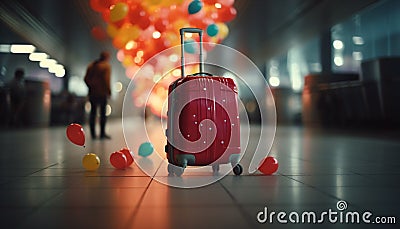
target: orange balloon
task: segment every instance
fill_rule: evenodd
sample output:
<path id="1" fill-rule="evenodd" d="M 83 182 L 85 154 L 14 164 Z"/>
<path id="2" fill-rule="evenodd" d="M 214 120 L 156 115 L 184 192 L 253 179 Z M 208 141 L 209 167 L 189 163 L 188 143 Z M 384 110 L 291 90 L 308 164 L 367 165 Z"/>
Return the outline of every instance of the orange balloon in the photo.
<path id="1" fill-rule="evenodd" d="M 67 138 L 73 143 L 77 145 L 82 146 L 85 144 L 85 134 L 83 129 L 81 125 L 79 124 L 74 123 L 72 124 L 71 124 L 67 127 L 66 132 Z"/>
<path id="2" fill-rule="evenodd" d="M 118 32 L 118 28 L 112 24 L 108 24 L 107 27 L 106 32 L 107 30 L 107 34 L 111 37 L 115 37 Z"/>
<path id="3" fill-rule="evenodd" d="M 125 46 L 128 42 L 133 41 L 135 41 L 139 36 L 141 31 L 137 25 L 125 24 L 119 29 L 113 40 L 113 44 L 117 49 L 121 49 L 126 47 Z"/>

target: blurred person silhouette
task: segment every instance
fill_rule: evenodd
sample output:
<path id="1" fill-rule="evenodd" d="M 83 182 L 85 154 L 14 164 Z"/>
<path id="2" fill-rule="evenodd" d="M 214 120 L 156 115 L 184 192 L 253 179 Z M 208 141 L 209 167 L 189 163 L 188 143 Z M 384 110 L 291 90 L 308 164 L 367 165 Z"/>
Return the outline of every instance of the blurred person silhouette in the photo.
<path id="1" fill-rule="evenodd" d="M 88 87 L 89 91 L 88 97 L 91 105 L 90 118 L 89 117 L 90 132 L 92 139 L 96 139 L 96 121 L 97 109 L 100 108 L 100 139 L 110 139 L 111 137 L 105 133 L 106 119 L 106 110 L 107 100 L 111 94 L 110 82 L 111 72 L 111 67 L 109 63 L 110 55 L 108 52 L 102 51 L 98 59 L 88 65 L 84 80 Z"/>
<path id="2" fill-rule="evenodd" d="M 12 127 L 19 127 L 23 124 L 22 119 L 22 114 L 24 106 L 25 100 L 26 91 L 25 84 L 25 77 L 24 79 L 25 74 L 24 70 L 21 68 L 17 68 L 14 74 L 14 78 L 9 82 L 9 94 L 10 98 L 11 116 L 11 123 L 10 123 Z"/>

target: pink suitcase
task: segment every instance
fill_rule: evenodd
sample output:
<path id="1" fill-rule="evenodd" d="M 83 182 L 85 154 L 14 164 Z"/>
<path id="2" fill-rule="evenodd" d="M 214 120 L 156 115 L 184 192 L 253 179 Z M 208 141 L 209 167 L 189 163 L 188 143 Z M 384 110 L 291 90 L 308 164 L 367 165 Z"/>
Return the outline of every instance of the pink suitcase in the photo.
<path id="1" fill-rule="evenodd" d="M 165 150 L 169 164 L 168 169 L 169 175 L 174 175 L 181 176 L 187 166 L 200 166 L 211 165 L 214 173 L 218 173 L 220 164 L 232 163 L 234 175 L 240 175 L 243 170 L 240 164 L 238 164 L 240 157 L 240 123 L 238 109 L 237 98 L 238 94 L 236 86 L 233 79 L 215 76 L 203 72 L 202 49 L 202 30 L 194 28 L 183 28 L 180 30 L 182 47 L 181 52 L 182 57 L 181 62 L 181 67 L 182 77 L 174 82 L 169 86 L 168 107 L 168 117 L 166 134 L 167 136 L 167 143 Z M 185 33 L 198 33 L 200 37 L 200 72 L 192 75 L 185 76 L 184 61 L 184 43 L 183 41 Z"/>

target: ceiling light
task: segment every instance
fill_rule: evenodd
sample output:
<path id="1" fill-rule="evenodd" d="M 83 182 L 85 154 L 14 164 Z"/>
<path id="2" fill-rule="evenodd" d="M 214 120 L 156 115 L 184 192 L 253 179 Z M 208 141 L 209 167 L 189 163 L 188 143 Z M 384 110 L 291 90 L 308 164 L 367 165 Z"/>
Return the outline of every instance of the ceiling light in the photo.
<path id="1" fill-rule="evenodd" d="M 337 56 L 335 58 L 334 56 L 334 61 L 335 65 L 340 67 L 341 66 L 344 64 L 343 61 L 343 57 Z"/>
<path id="2" fill-rule="evenodd" d="M 54 74 L 58 77 L 64 77 L 65 75 L 65 69 L 61 69 L 59 70 Z"/>
<path id="3" fill-rule="evenodd" d="M 274 76 L 273 76 L 269 78 L 269 82 L 272 87 L 276 87 L 280 85 L 280 79 L 278 77 Z"/>
<path id="4" fill-rule="evenodd" d="M 41 61 L 40 60 L 39 66 L 42 68 L 48 68 L 53 65 L 57 64 L 56 60 L 52 59 L 46 59 Z"/>
<path id="5" fill-rule="evenodd" d="M 60 64 L 55 64 L 50 66 L 49 65 L 48 71 L 51 73 L 56 73 L 63 70 L 64 68 L 64 66 Z"/>
<path id="6" fill-rule="evenodd" d="M 25 45 L 17 44 L 13 44 L 10 49 L 11 51 L 11 53 L 33 53 L 35 51 L 36 47 L 32 45 Z"/>
<path id="7" fill-rule="evenodd" d="M 29 55 L 29 60 L 32 61 L 39 61 L 39 62 L 48 58 L 48 55 L 45 53 L 38 53 L 34 52 Z"/>
<path id="8" fill-rule="evenodd" d="M 339 50 L 342 49 L 343 49 L 344 45 L 342 41 L 340 40 L 334 40 L 333 42 L 333 46 L 334 48 Z"/>
<path id="9" fill-rule="evenodd" d="M 11 45 L 7 44 L 0 44 L 0 53 L 10 53 L 10 49 Z"/>
<path id="10" fill-rule="evenodd" d="M 359 61 L 361 61 L 363 58 L 363 56 L 361 52 L 353 52 L 352 55 L 354 60 Z"/>
<path id="11" fill-rule="evenodd" d="M 363 45 L 364 43 L 364 41 L 362 37 L 358 36 L 353 36 L 352 39 L 354 44 L 357 45 Z"/>

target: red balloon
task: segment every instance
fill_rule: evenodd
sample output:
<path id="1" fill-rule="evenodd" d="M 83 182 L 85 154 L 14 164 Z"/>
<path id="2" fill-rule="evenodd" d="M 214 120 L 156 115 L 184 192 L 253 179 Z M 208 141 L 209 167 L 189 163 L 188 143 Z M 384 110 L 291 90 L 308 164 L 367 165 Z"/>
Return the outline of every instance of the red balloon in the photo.
<path id="1" fill-rule="evenodd" d="M 92 9 L 98 12 L 102 12 L 109 9 L 116 1 L 114 0 L 90 0 L 90 5 Z"/>
<path id="2" fill-rule="evenodd" d="M 128 148 L 122 148 L 119 152 L 123 153 L 125 156 L 127 160 L 127 167 L 131 165 L 132 165 L 132 164 L 134 160 L 132 153 Z"/>
<path id="3" fill-rule="evenodd" d="M 237 12 L 235 8 L 234 7 L 230 7 L 222 6 L 222 8 L 218 10 L 218 20 L 221 20 L 223 22 L 228 22 L 233 20 L 236 16 Z"/>
<path id="4" fill-rule="evenodd" d="M 154 24 L 155 29 L 160 32 L 164 32 L 166 29 L 168 25 L 168 21 L 164 19 L 160 18 L 156 20 Z"/>
<path id="5" fill-rule="evenodd" d="M 115 152 L 110 155 L 110 162 L 114 168 L 115 167 L 117 169 L 125 169 L 127 166 L 127 159 L 125 155 L 121 152 Z"/>
<path id="6" fill-rule="evenodd" d="M 128 13 L 128 17 L 127 17 L 132 24 L 137 24 L 140 18 L 141 17 L 146 14 L 145 10 L 139 5 L 131 5 L 131 6 Z"/>
<path id="7" fill-rule="evenodd" d="M 148 15 L 146 14 L 142 14 L 145 16 L 140 17 L 136 24 L 143 30 L 147 29 L 150 25 L 151 24 L 151 20 L 150 20 Z M 144 10 L 143 12 L 145 12 Z"/>
<path id="8" fill-rule="evenodd" d="M 189 17 L 189 22 L 192 26 L 203 29 L 207 27 L 209 22 L 209 21 L 204 20 L 204 18 L 197 18 L 191 17 L 190 19 Z"/>
<path id="9" fill-rule="evenodd" d="M 203 2 L 207 4 L 213 5 L 218 1 L 214 0 L 203 0 Z"/>
<path id="10" fill-rule="evenodd" d="M 107 11 L 103 11 L 101 15 L 103 19 L 106 23 L 109 23 L 110 21 L 110 12 L 108 9 Z"/>
<path id="11" fill-rule="evenodd" d="M 96 26 L 92 28 L 91 33 L 94 38 L 101 41 L 101 40 L 105 40 L 107 37 L 107 35 L 105 31 L 100 27 L 98 26 Z"/>
<path id="12" fill-rule="evenodd" d="M 71 124 L 67 127 L 66 134 L 69 140 L 73 143 L 77 145 L 83 146 L 85 143 L 85 136 L 84 131 L 81 125 L 79 124 L 74 123 L 72 124 Z"/>
<path id="13" fill-rule="evenodd" d="M 271 156 L 268 156 L 262 161 L 258 169 L 261 172 L 266 175 L 270 175 L 274 173 L 278 170 L 279 165 L 277 159 Z"/>

